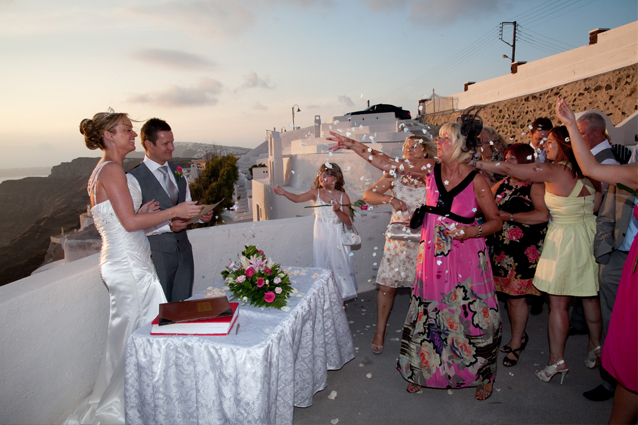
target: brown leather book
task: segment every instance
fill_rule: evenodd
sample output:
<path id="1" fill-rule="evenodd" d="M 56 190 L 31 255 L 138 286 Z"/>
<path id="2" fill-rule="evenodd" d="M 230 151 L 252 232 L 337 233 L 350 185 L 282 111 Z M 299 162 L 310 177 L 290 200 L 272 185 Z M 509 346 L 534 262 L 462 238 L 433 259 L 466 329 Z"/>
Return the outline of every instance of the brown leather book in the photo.
<path id="1" fill-rule="evenodd" d="M 227 297 L 218 297 L 214 298 L 208 298 L 160 304 L 159 309 L 159 318 L 158 322 L 159 326 L 176 323 L 192 321 L 227 316 L 232 316 L 233 312 L 229 303 Z"/>

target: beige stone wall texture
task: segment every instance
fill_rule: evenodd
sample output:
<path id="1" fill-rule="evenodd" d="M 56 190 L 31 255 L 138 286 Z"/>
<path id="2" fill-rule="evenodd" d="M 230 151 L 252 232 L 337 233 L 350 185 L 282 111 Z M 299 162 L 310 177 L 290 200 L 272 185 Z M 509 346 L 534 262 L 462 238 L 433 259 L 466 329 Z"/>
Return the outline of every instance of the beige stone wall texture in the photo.
<path id="1" fill-rule="evenodd" d="M 555 126 L 559 124 L 555 111 L 555 103 L 557 96 L 564 97 L 575 112 L 585 111 L 594 109 L 599 110 L 606 114 L 615 126 L 619 124 L 633 113 L 638 110 L 638 64 L 633 65 L 573 82 L 535 93 L 485 105 L 479 114 L 486 125 L 492 125 L 505 139 L 509 143 L 529 143 L 528 126 L 538 117 L 548 117 Z M 422 122 L 434 125 L 441 125 L 446 122 L 455 121 L 462 111 L 457 111 L 452 113 L 432 115 L 428 115 L 422 118 Z"/>

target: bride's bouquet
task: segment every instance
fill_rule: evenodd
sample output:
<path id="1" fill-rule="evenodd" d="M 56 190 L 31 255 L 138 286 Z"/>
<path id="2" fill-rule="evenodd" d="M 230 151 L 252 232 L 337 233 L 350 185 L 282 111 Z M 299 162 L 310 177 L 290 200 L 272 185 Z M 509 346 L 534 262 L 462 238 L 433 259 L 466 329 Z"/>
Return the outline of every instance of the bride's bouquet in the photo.
<path id="1" fill-rule="evenodd" d="M 234 298 L 258 307 L 264 306 L 273 307 L 280 309 L 286 305 L 289 296 L 293 289 L 290 284 L 290 278 L 280 265 L 265 257 L 264 252 L 252 246 L 245 246 L 245 250 L 240 254 L 238 261 L 231 261 L 225 270 L 221 272 L 229 289 L 233 294 Z"/>

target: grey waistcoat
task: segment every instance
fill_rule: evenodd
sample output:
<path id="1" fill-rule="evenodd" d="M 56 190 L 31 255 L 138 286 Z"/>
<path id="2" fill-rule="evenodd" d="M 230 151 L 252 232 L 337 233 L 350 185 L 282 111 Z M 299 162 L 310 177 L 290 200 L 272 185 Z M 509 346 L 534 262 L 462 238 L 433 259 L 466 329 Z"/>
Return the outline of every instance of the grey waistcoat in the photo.
<path id="1" fill-rule="evenodd" d="M 155 176 L 143 162 L 129 172 L 136 178 L 140 185 L 142 194 L 142 205 L 154 199 L 160 204 L 160 210 L 164 210 L 175 206 L 168 195 Z M 190 249 L 190 243 L 187 237 L 186 231 L 181 231 L 176 233 L 170 232 L 157 235 L 153 235 L 148 237 L 152 251 L 158 251 L 172 253 L 177 253 L 178 246 L 183 250 Z M 179 192 L 178 199 L 178 203 L 184 202 L 186 194 L 186 179 L 182 177 L 177 182 Z M 168 163 L 174 175 L 176 168 L 175 164 Z"/>
<path id="2" fill-rule="evenodd" d="M 611 159 L 616 160 L 616 159 L 611 148 L 607 148 L 599 152 L 595 155 L 595 159 L 596 159 L 598 163 L 602 163 L 604 160 Z"/>

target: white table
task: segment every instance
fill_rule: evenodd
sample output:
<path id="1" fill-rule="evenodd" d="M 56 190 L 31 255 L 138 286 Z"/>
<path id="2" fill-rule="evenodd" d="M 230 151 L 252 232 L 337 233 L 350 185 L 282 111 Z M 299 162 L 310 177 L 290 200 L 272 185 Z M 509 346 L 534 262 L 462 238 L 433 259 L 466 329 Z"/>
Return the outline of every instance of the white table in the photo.
<path id="1" fill-rule="evenodd" d="M 339 293 L 331 271 L 311 268 L 290 268 L 293 285 L 299 292 L 288 299 L 289 312 L 268 308 L 257 308 L 247 305 L 241 306 L 238 319 L 239 333 L 235 334 L 236 325 L 228 336 L 150 336 L 151 324 L 138 329 L 129 340 L 126 353 L 126 377 L 125 392 L 127 424 L 292 424 L 294 406 L 305 407 L 312 405 L 313 395 L 326 387 L 327 370 L 339 369 L 354 357 L 352 338 Z"/>

